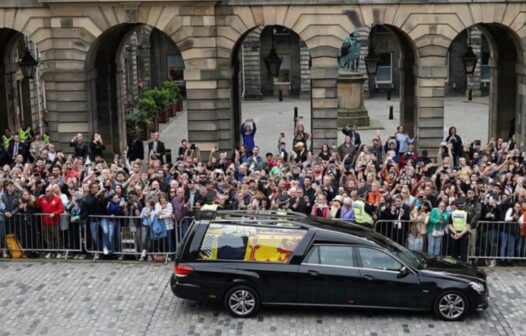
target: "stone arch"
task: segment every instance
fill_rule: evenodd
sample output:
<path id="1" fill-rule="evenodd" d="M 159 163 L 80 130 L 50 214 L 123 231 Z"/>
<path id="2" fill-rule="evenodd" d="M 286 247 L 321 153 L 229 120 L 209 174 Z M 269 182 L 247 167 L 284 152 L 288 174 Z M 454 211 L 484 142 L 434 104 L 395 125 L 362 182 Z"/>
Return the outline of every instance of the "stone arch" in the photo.
<path id="1" fill-rule="evenodd" d="M 311 56 L 310 51 L 305 62 L 307 69 L 302 69 L 301 61 L 302 57 L 302 44 L 305 51 L 309 50 L 307 45 L 300 35 L 290 28 L 279 25 L 267 25 L 265 26 L 257 26 L 244 32 L 238 39 L 231 50 L 229 62 L 231 68 L 230 89 L 231 87 L 230 111 L 232 118 L 230 119 L 231 125 L 233 145 L 237 147 L 241 144 L 241 136 L 239 131 L 239 127 L 242 122 L 241 117 L 242 113 L 241 106 L 241 85 L 242 79 L 240 78 L 241 68 L 241 60 L 238 58 L 245 39 L 253 33 L 258 33 L 258 39 L 265 34 L 268 38 L 268 30 L 272 29 L 272 34 L 274 34 L 274 29 L 287 29 L 290 33 L 290 39 L 297 41 L 297 49 L 289 50 L 289 63 L 291 75 L 289 90 L 291 94 L 297 93 L 298 98 L 301 94 L 302 78 L 305 74 L 302 74 L 302 70 L 309 71 L 308 77 L 310 82 L 310 72 Z M 272 78 L 267 75 L 263 75 L 265 66 L 262 62 L 257 70 L 260 74 L 260 80 L 265 84 L 273 83 Z M 260 61 L 262 57 L 261 52 L 268 52 L 269 47 L 267 44 L 266 49 L 261 48 L 258 57 Z M 282 48 L 279 47 L 279 39 L 276 43 L 276 49 L 279 55 Z M 293 73 L 300 73 L 300 77 L 294 79 Z M 272 90 L 282 90 L 278 89 L 272 84 Z M 306 129 L 311 129 L 309 124 Z M 310 84 L 308 90 L 310 96 Z"/>
<path id="2" fill-rule="evenodd" d="M 417 134 L 417 116 L 416 93 L 416 77 L 415 70 L 418 66 L 419 60 L 419 51 L 410 35 L 401 28 L 382 19 L 385 16 L 378 13 L 370 16 L 368 22 L 363 22 L 357 19 L 354 20 L 361 23 L 355 31 L 367 32 L 369 43 L 373 43 L 370 36 L 375 34 L 375 27 L 381 27 L 393 35 L 397 42 L 400 53 L 400 57 L 397 64 L 392 64 L 393 67 L 398 66 L 400 73 L 399 84 L 400 106 L 400 124 L 405 127 L 406 131 L 413 135 Z M 369 85 L 377 85 L 370 80 L 369 80 Z"/>
<path id="3" fill-rule="evenodd" d="M 224 54 L 231 55 L 231 51 L 247 32 L 259 26 L 277 25 L 285 27 L 296 33 L 304 41 L 312 60 L 310 72 L 312 91 L 311 97 L 312 137 L 312 148 L 319 149 L 324 142 L 335 146 L 337 142 L 337 102 L 338 52 L 343 41 L 354 28 L 353 24 L 343 13 L 340 6 L 330 6 L 324 7 L 287 5 L 283 6 L 271 5 L 268 6 L 238 6 L 233 8 L 231 12 L 218 19 L 218 55 Z M 231 58 L 224 57 L 223 62 L 231 64 Z M 232 96 L 228 105 L 232 109 L 234 104 Z M 232 73 L 227 80 L 230 87 Z"/>
<path id="4" fill-rule="evenodd" d="M 305 43 L 313 59 L 313 66 L 317 67 L 316 58 L 323 62 L 318 66 L 327 66 L 327 60 L 320 60 L 327 57 L 335 58 L 343 40 L 357 28 L 342 12 L 341 8 L 335 7 L 322 8 L 318 7 L 285 5 L 281 6 L 270 5 L 268 6 L 240 6 L 234 8 L 234 13 L 225 17 L 225 27 L 220 27 L 220 32 L 228 41 L 229 46 L 233 47 L 248 32 L 259 26 L 282 26 L 296 33 Z M 328 52 L 329 48 L 333 51 Z"/>
<path id="5" fill-rule="evenodd" d="M 8 128 L 12 131 L 16 131 L 23 121 L 29 126 L 40 131 L 42 128 L 41 113 L 39 101 L 40 96 L 36 79 L 28 79 L 24 78 L 17 61 L 25 54 L 27 48 L 35 58 L 38 58 L 38 50 L 35 43 L 24 34 L 18 30 L 10 28 L 0 28 L 0 128 L 1 132 Z"/>
<path id="6" fill-rule="evenodd" d="M 489 62 L 485 66 L 489 72 L 489 109 L 488 138 L 499 138 L 508 139 L 511 135 L 516 134 L 524 136 L 526 127 L 525 123 L 526 101 L 525 95 L 521 92 L 520 87 L 526 83 L 526 76 L 518 70 L 524 67 L 524 45 L 519 35 L 510 26 L 495 22 L 476 22 L 458 33 L 452 40 L 465 32 L 469 34 L 473 27 L 477 28 L 488 41 L 490 52 Z M 481 54 L 477 52 L 478 59 L 477 64 L 479 71 L 482 60 Z M 471 88 L 465 92 L 471 100 Z M 474 79 L 480 81 L 480 74 Z M 472 78 L 469 74 L 466 78 Z"/>
<path id="7" fill-rule="evenodd" d="M 180 52 L 172 37 L 154 26 L 138 22 L 127 22 L 115 25 L 97 35 L 86 56 L 85 65 L 87 76 L 88 104 L 88 118 L 90 125 L 89 129 L 93 132 L 101 133 L 103 138 L 107 142 L 106 147 L 115 153 L 121 152 L 127 145 L 125 116 L 127 103 L 124 99 L 125 85 L 125 73 L 129 70 L 121 61 L 125 44 L 129 41 L 130 37 L 140 31 L 148 30 L 153 33 L 158 32 L 166 37 L 176 48 Z M 151 55 L 149 51 L 145 52 L 138 49 L 137 56 L 143 56 L 149 59 Z M 136 92 L 137 99 L 141 92 Z M 184 56 L 180 54 L 184 64 Z"/>

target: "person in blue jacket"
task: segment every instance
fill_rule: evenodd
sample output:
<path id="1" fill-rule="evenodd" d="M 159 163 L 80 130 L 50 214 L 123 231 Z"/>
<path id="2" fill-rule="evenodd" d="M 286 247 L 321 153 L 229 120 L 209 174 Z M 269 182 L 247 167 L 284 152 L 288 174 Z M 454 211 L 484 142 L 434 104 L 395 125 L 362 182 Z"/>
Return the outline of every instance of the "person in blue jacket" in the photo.
<path id="1" fill-rule="evenodd" d="M 253 119 L 247 119 L 241 126 L 240 131 L 243 139 L 243 143 L 250 152 L 252 152 L 253 148 L 255 145 L 254 137 L 257 129 L 256 130 L 256 125 Z"/>

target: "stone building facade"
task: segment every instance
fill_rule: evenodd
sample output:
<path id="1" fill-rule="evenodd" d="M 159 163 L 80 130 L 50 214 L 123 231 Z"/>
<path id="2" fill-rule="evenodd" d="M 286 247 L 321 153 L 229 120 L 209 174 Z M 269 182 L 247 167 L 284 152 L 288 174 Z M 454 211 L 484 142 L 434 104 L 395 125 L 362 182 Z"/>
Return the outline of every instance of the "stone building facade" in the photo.
<path id="1" fill-rule="evenodd" d="M 467 30 L 459 34 L 451 44 L 448 52 L 447 61 L 446 95 L 458 96 L 463 95 L 469 95 L 469 90 L 473 91 L 471 96 L 487 96 L 489 92 L 489 62 L 490 50 L 487 40 L 478 28 L 474 27 L 469 32 L 469 40 Z M 374 33 L 373 40 L 369 29 L 359 31 L 362 45 L 359 62 L 359 72 L 367 75 L 364 59 L 367 55 L 369 43 L 373 43 L 376 53 L 380 58 L 378 74 L 369 79 L 364 88 L 370 97 L 381 95 L 385 95 L 388 89 L 392 95 L 399 95 L 400 71 L 397 65 L 400 59 L 400 49 L 395 35 L 387 29 L 379 28 Z M 262 82 L 261 73 L 267 70 L 262 67 L 263 61 L 268 51 L 261 48 L 262 44 L 270 44 L 271 38 L 270 33 L 265 36 L 261 34 L 262 29 L 255 29 L 246 37 L 240 50 L 244 54 L 239 57 L 242 61 L 241 78 L 243 85 L 242 97 L 246 100 L 261 99 L 265 97 L 277 95 L 271 81 Z M 279 55 L 288 59 L 285 63 L 286 71 L 290 71 L 290 88 L 298 87 L 294 80 L 302 82 L 301 92 L 297 90 L 288 90 L 286 94 L 294 97 L 309 98 L 310 94 L 309 52 L 304 41 L 293 39 L 284 39 L 282 46 L 276 44 Z M 468 44 L 472 47 L 478 57 L 475 73 L 471 75 L 466 75 L 462 61 L 462 56 L 466 52 Z M 288 58 L 291 54 L 291 49 L 303 54 L 298 67 L 289 68 Z M 278 41 L 282 34 L 277 34 L 274 38 Z"/>
<path id="2" fill-rule="evenodd" d="M 3 0 L 0 5 L 0 38 L 13 31 L 20 33 L 37 46 L 43 57 L 41 68 L 47 106 L 47 119 L 52 140 L 67 143 L 75 132 L 109 131 L 113 150 L 124 147 L 124 110 L 122 106 L 122 88 L 114 78 L 121 76 L 122 66 L 118 59 L 126 39 L 141 25 L 147 25 L 162 32 L 174 42 L 183 57 L 187 98 L 189 139 L 205 151 L 217 144 L 220 149 L 229 150 L 235 145 L 238 131 L 239 77 L 239 48 L 243 39 L 256 29 L 272 26 L 282 26 L 296 33 L 304 43 L 309 53 L 312 103 L 313 148 L 318 148 L 325 142 L 336 143 L 338 52 L 343 40 L 351 33 L 379 26 L 392 32 L 400 47 L 400 56 L 396 65 L 400 71 L 401 121 L 411 133 L 418 135 L 418 147 L 434 151 L 444 136 L 444 102 L 446 94 L 448 50 L 457 36 L 470 27 L 477 27 L 486 38 L 492 52 L 488 61 L 490 109 L 490 136 L 507 136 L 511 124 L 522 140 L 526 134 L 526 2 L 493 0 L 455 1 L 397 1 L 287 0 L 225 0 L 221 1 L 167 0 L 125 0 L 113 1 L 91 0 Z M 14 59 L 5 56 L 11 51 L 2 48 L 3 56 L 1 93 L 3 102 L 13 98 L 5 87 Z M 2 113 L 16 113 L 8 107 L 2 107 Z"/>

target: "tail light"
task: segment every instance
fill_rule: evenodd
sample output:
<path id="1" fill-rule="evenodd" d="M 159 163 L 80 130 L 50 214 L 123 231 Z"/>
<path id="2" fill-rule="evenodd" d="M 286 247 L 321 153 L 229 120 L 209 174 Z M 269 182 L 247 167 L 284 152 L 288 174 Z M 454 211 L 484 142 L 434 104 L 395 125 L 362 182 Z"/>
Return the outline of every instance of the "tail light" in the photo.
<path id="1" fill-rule="evenodd" d="M 174 272 L 176 277 L 185 277 L 193 272 L 194 269 L 191 266 L 183 264 L 177 264 L 176 263 Z"/>

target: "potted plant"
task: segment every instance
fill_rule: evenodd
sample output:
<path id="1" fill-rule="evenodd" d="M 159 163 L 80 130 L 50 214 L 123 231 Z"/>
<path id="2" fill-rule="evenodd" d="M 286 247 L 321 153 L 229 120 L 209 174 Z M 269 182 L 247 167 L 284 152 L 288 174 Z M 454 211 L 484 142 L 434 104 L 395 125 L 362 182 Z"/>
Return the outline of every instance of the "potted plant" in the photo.
<path id="1" fill-rule="evenodd" d="M 180 90 L 174 82 L 170 81 L 165 81 L 160 88 L 155 88 L 147 90 L 142 94 L 138 101 L 136 109 L 127 116 L 126 122 L 131 133 L 136 132 L 140 132 L 141 136 L 148 137 L 148 131 L 158 130 L 158 123 L 164 123 L 168 121 L 170 117 L 175 115 L 172 105 L 181 95 Z"/>
<path id="2" fill-rule="evenodd" d="M 148 118 L 144 112 L 138 109 L 136 109 L 126 116 L 127 133 L 129 137 L 133 137 L 137 134 L 139 134 L 141 139 L 144 140 L 148 138 L 148 130 L 152 121 Z"/>

